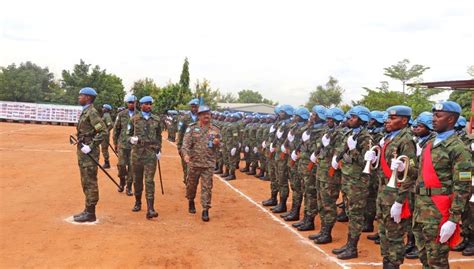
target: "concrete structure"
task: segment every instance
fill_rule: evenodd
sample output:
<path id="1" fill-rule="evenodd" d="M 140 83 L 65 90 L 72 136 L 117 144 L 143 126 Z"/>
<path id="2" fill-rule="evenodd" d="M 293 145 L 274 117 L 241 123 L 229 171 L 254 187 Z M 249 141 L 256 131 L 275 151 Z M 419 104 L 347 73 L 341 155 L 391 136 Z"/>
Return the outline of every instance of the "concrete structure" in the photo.
<path id="1" fill-rule="evenodd" d="M 274 106 L 268 104 L 260 103 L 218 103 L 217 105 L 219 110 L 239 111 L 246 112 L 256 112 L 261 113 L 270 114 L 274 113 Z"/>

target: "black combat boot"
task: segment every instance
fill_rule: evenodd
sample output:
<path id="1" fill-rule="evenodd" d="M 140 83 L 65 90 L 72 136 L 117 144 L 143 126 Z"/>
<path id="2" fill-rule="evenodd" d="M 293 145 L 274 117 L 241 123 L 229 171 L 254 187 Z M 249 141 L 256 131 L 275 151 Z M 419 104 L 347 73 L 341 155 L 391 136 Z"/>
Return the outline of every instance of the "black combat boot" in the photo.
<path id="1" fill-rule="evenodd" d="M 96 221 L 95 209 L 95 205 L 90 205 L 92 206 L 87 206 L 85 212 L 81 215 L 77 217 L 74 217 L 74 221 L 77 222 L 92 222 Z"/>
<path id="2" fill-rule="evenodd" d="M 474 233 L 472 234 L 470 234 L 468 238 L 469 238 L 469 241 L 465 249 L 463 250 L 462 255 L 465 256 L 474 256 Z M 471 213 L 472 215 L 472 212 Z"/>
<path id="3" fill-rule="evenodd" d="M 415 238 L 413 234 L 409 232 L 407 235 L 407 242 L 405 246 L 405 257 L 409 259 L 417 259 L 418 257 L 418 252 L 415 243 Z"/>
<path id="4" fill-rule="evenodd" d="M 465 249 L 468 244 L 469 241 L 467 237 L 463 236 L 463 240 L 459 244 L 455 246 L 451 249 L 452 251 L 461 252 Z"/>
<path id="5" fill-rule="evenodd" d="M 74 219 L 79 217 L 86 213 L 87 207 L 88 206 L 86 206 L 83 211 L 73 216 Z"/>
<path id="6" fill-rule="evenodd" d="M 188 212 L 192 214 L 195 214 L 196 212 L 196 210 L 194 200 L 189 200 Z"/>
<path id="7" fill-rule="evenodd" d="M 219 165 L 217 170 L 214 171 L 214 174 L 219 175 L 224 173 L 223 170 L 223 165 L 221 165 L 223 164 Z"/>
<path id="8" fill-rule="evenodd" d="M 229 173 L 229 175 L 227 177 L 223 178 L 224 180 L 228 181 L 235 180 L 236 178 L 235 174 L 235 170 L 233 168 Z"/>
<path id="9" fill-rule="evenodd" d="M 311 240 L 315 240 L 321 236 L 323 232 L 323 227 L 327 225 L 323 222 L 321 222 L 321 228 L 319 233 L 313 234 L 308 236 L 309 239 Z"/>
<path id="10" fill-rule="evenodd" d="M 219 171 L 219 165 L 216 161 L 215 169 L 214 167 L 213 173 L 215 173 Z"/>
<path id="11" fill-rule="evenodd" d="M 345 210 L 345 208 L 343 208 L 341 212 L 338 214 L 336 218 L 338 222 L 348 222 L 349 220 Z"/>
<path id="12" fill-rule="evenodd" d="M 264 175 L 261 177 L 259 177 L 260 180 L 265 181 L 270 181 L 270 177 L 269 179 L 268 174 L 267 172 L 264 172 Z"/>
<path id="13" fill-rule="evenodd" d="M 366 218 L 365 221 L 362 231 L 363 232 L 373 232 L 374 230 L 374 219 L 372 218 Z"/>
<path id="14" fill-rule="evenodd" d="M 332 234 L 331 236 L 333 226 L 328 225 L 324 225 L 321 230 L 320 236 L 318 237 L 314 240 L 315 244 L 324 244 L 331 243 L 332 241 Z"/>
<path id="15" fill-rule="evenodd" d="M 287 209 L 286 202 L 288 197 L 281 197 L 280 195 L 280 203 L 271 209 L 272 212 L 275 213 L 283 213 L 287 211 Z"/>
<path id="16" fill-rule="evenodd" d="M 368 235 L 367 234 L 367 239 L 373 241 L 375 241 L 379 239 L 380 238 L 378 233 L 374 233 L 376 234 Z"/>
<path id="17" fill-rule="evenodd" d="M 283 218 L 286 221 L 298 221 L 300 218 L 300 211 L 301 203 L 300 201 L 296 201 L 295 204 L 294 202 L 290 211 L 290 214 Z"/>
<path id="18" fill-rule="evenodd" d="M 248 172 L 245 174 L 250 175 L 256 175 L 256 171 L 257 167 L 255 166 L 250 166 L 250 168 Z"/>
<path id="19" fill-rule="evenodd" d="M 349 242 L 351 238 L 350 234 L 348 234 L 346 244 L 339 248 L 333 249 L 332 252 L 334 254 L 338 254 L 342 253 L 348 248 Z"/>
<path id="20" fill-rule="evenodd" d="M 251 162 L 246 162 L 245 167 L 241 169 L 240 168 L 240 172 L 244 173 L 249 171 L 250 163 Z"/>
<path id="21" fill-rule="evenodd" d="M 400 267 L 400 265 L 393 264 L 393 263 L 388 260 L 384 260 L 383 265 L 383 269 L 399 269 Z"/>
<path id="22" fill-rule="evenodd" d="M 266 200 L 262 201 L 262 205 L 265 206 L 276 206 L 278 203 L 277 198 L 277 194 L 279 193 L 272 193 L 270 198 Z"/>
<path id="23" fill-rule="evenodd" d="M 302 225 L 306 222 L 307 222 L 309 217 L 304 211 L 303 218 L 303 219 L 297 222 L 292 224 L 292 227 L 297 228 Z"/>
<path id="24" fill-rule="evenodd" d="M 141 210 L 141 196 L 142 196 L 140 193 L 139 195 L 135 195 L 135 199 L 136 199 L 134 207 L 132 209 L 133 212 L 137 212 Z"/>
<path id="25" fill-rule="evenodd" d="M 203 210 L 202 213 L 202 219 L 204 222 L 208 222 L 210 220 L 209 215 L 209 213 L 207 209 L 205 210 Z"/>
<path id="26" fill-rule="evenodd" d="M 158 217 L 158 212 L 155 211 L 154 206 L 154 200 L 153 198 L 151 199 L 147 199 L 147 209 L 146 218 L 149 219 L 155 218 Z"/>
<path id="27" fill-rule="evenodd" d="M 344 260 L 348 259 L 357 258 L 358 256 L 358 252 L 357 247 L 359 239 L 359 237 L 350 237 L 349 235 L 349 241 L 345 250 L 337 255 L 337 258 L 340 259 Z"/>
<path id="28" fill-rule="evenodd" d="M 223 178 L 230 176 L 229 175 L 229 169 L 228 167 L 224 167 L 223 172 L 224 173 L 218 175 Z"/>
<path id="29" fill-rule="evenodd" d="M 127 196 L 131 196 L 133 195 L 132 190 L 132 182 L 130 182 L 126 184 L 126 194 Z"/>
<path id="30" fill-rule="evenodd" d="M 123 192 L 124 191 L 125 183 L 125 178 L 120 178 L 120 182 L 119 186 L 120 186 L 117 191 L 119 192 Z"/>
<path id="31" fill-rule="evenodd" d="M 260 167 L 259 173 L 255 175 L 255 177 L 261 179 L 263 176 L 264 178 L 265 171 L 261 168 Z"/>
<path id="32" fill-rule="evenodd" d="M 315 216 L 308 216 L 307 221 L 302 224 L 302 225 L 297 228 L 300 231 L 308 231 L 315 230 L 314 221 Z"/>
<path id="33" fill-rule="evenodd" d="M 105 169 L 109 169 L 110 168 L 110 164 L 109 160 L 105 160 L 104 164 L 103 165 L 104 170 Z"/>

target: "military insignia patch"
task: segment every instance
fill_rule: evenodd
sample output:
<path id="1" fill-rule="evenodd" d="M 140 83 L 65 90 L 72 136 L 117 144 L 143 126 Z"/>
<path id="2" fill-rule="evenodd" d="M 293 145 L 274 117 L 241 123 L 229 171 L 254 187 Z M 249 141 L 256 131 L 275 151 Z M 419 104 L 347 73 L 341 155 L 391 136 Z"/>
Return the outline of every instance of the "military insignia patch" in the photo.
<path id="1" fill-rule="evenodd" d="M 411 167 L 415 166 L 415 162 L 413 158 L 411 159 L 410 160 L 410 166 L 413 166 Z"/>
<path id="2" fill-rule="evenodd" d="M 459 180 L 462 181 L 471 181 L 472 174 L 470 173 L 472 172 L 459 172 Z"/>
<path id="3" fill-rule="evenodd" d="M 391 115 L 396 115 L 396 110 L 390 110 L 389 113 Z"/>
<path id="4" fill-rule="evenodd" d="M 99 123 L 97 123 L 94 127 L 95 131 L 96 129 L 97 131 L 102 129 L 102 125 Z"/>
<path id="5" fill-rule="evenodd" d="M 200 131 L 200 128 L 196 127 L 195 126 L 194 131 Z"/>
<path id="6" fill-rule="evenodd" d="M 435 110 L 442 110 L 443 108 L 443 104 L 439 103 L 437 104 L 435 104 Z"/>

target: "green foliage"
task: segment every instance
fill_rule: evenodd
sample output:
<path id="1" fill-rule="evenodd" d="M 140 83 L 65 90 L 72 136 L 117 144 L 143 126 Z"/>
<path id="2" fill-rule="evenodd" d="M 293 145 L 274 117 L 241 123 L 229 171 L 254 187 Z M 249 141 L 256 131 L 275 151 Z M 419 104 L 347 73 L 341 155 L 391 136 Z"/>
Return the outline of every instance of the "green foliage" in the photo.
<path id="1" fill-rule="evenodd" d="M 218 102 L 223 103 L 237 103 L 237 99 L 238 100 L 232 93 L 227 93 L 223 95 L 219 93 L 218 100 Z"/>
<path id="2" fill-rule="evenodd" d="M 208 105 L 212 110 L 213 110 L 217 109 L 217 105 L 218 97 L 220 94 L 219 90 L 212 90 L 210 86 L 210 82 L 208 80 L 204 79 L 201 83 L 198 79 L 195 85 L 195 89 L 193 93 L 195 97 L 202 97 L 204 101 L 204 104 Z"/>
<path id="3" fill-rule="evenodd" d="M 190 83 L 189 63 L 189 62 L 187 57 L 186 57 L 184 62 L 183 65 L 179 83 L 182 88 L 185 89 L 189 89 Z"/>
<path id="4" fill-rule="evenodd" d="M 144 78 L 146 79 L 140 79 L 134 82 L 134 83 L 131 89 L 131 93 L 136 96 L 138 100 L 143 97 L 151 95 L 152 92 L 156 92 L 159 88 L 158 87 L 155 83 L 153 79 L 149 78 Z"/>
<path id="5" fill-rule="evenodd" d="M 462 114 L 467 118 L 468 118 L 472 115 L 471 108 L 471 104 L 474 92 L 473 91 L 469 91 L 455 90 L 456 91 L 452 91 L 449 97 L 449 100 L 454 101 L 461 105 L 462 109 Z"/>
<path id="6" fill-rule="evenodd" d="M 275 105 L 276 103 L 269 99 L 263 98 L 261 94 L 257 91 L 249 90 L 242 90 L 238 92 L 238 96 L 239 96 L 236 102 L 239 103 L 263 103 L 271 105 Z"/>
<path id="7" fill-rule="evenodd" d="M 384 68 L 384 75 L 400 81 L 402 82 L 403 88 L 403 92 L 405 92 L 405 86 L 407 82 L 411 79 L 421 76 L 426 70 L 431 67 L 426 67 L 422 65 L 415 64 L 409 68 L 408 65 L 411 62 L 407 59 L 403 59 L 405 60 L 400 61 L 396 64 L 386 68 Z"/>
<path id="8" fill-rule="evenodd" d="M 304 105 L 311 110 L 314 105 L 322 105 L 328 107 L 337 106 L 341 103 L 342 99 L 342 94 L 345 90 L 338 84 L 338 80 L 330 75 L 328 82 L 324 86 L 318 85 L 316 89 L 310 93 L 309 101 Z"/>
<path id="9" fill-rule="evenodd" d="M 22 63 L 17 67 L 14 63 L 5 68 L 3 67 L 0 68 L 0 100 L 23 102 L 50 102 L 54 97 L 54 91 L 52 87 L 54 76 L 53 74 L 49 72 L 48 68 L 43 68 L 29 61 L 25 63 Z"/>

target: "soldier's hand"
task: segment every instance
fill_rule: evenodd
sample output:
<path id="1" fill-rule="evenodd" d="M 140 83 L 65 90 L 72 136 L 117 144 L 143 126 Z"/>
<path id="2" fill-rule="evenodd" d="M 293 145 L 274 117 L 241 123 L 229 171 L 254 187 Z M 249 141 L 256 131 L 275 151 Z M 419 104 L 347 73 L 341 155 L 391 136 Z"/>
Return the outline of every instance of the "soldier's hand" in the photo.
<path id="1" fill-rule="evenodd" d="M 332 159 L 332 160 L 331 164 L 334 169 L 337 170 L 339 167 L 339 165 L 337 161 L 337 157 L 335 154 Z"/>
<path id="2" fill-rule="evenodd" d="M 401 219 L 401 215 L 403 204 L 397 203 L 399 202 L 394 202 L 394 203 L 391 208 L 390 211 L 391 218 L 393 218 L 395 223 L 400 223 Z"/>
<path id="3" fill-rule="evenodd" d="M 440 243 L 444 243 L 448 241 L 454 233 L 457 225 L 453 222 L 448 220 L 442 226 L 440 230 Z"/>
<path id="4" fill-rule="evenodd" d="M 161 156 L 161 152 L 159 152 L 156 154 L 157 160 L 158 161 L 159 161 Z"/>
<path id="5" fill-rule="evenodd" d="M 91 148 L 87 145 L 83 144 L 82 148 L 81 146 L 81 151 L 85 154 L 87 154 L 91 152 Z"/>
<path id="6" fill-rule="evenodd" d="M 136 145 L 138 142 L 138 137 L 136 136 L 134 136 L 130 138 L 130 143 L 134 145 Z"/>
<path id="7" fill-rule="evenodd" d="M 187 163 L 191 162 L 190 161 L 190 157 L 187 155 L 184 156 L 184 161 Z"/>

